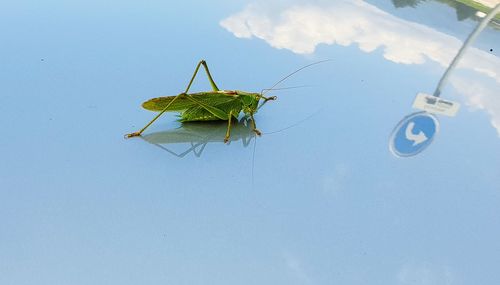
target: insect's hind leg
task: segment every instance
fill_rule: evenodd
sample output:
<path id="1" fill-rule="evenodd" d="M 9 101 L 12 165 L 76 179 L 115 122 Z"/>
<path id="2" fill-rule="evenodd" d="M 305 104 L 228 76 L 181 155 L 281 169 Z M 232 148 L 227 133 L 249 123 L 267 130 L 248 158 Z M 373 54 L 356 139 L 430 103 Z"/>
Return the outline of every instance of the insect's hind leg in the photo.
<path id="1" fill-rule="evenodd" d="M 209 69 L 205 60 L 201 60 L 197 65 L 194 72 L 192 77 L 184 93 L 188 93 L 189 89 L 191 86 L 198 72 L 201 65 L 203 65 L 209 81 L 214 91 L 219 91 L 219 90 L 212 77 L 210 73 Z"/>
<path id="2" fill-rule="evenodd" d="M 132 133 L 126 134 L 124 138 L 129 138 L 139 136 L 155 121 L 164 113 L 165 113 L 173 102 L 181 96 L 188 96 L 188 98 L 192 98 L 187 94 L 198 72 L 201 65 L 203 65 L 210 83 L 214 91 L 220 91 L 212 78 L 205 60 L 201 60 L 197 65 L 194 72 L 192 77 L 184 93 L 178 95 L 156 116 L 144 127 L 140 131 Z M 218 118 L 222 114 L 215 108 L 209 108 L 207 105 L 203 107 L 212 112 L 217 112 Z M 198 101 L 197 103 L 201 105 Z"/>
<path id="3" fill-rule="evenodd" d="M 156 116 L 138 132 L 130 133 L 125 135 L 125 138 L 129 138 L 139 136 L 155 121 L 164 113 L 168 110 L 168 109 L 173 103 L 177 99 L 181 96 L 186 96 L 186 94 L 185 93 L 181 93 L 172 99 L 162 111 Z"/>

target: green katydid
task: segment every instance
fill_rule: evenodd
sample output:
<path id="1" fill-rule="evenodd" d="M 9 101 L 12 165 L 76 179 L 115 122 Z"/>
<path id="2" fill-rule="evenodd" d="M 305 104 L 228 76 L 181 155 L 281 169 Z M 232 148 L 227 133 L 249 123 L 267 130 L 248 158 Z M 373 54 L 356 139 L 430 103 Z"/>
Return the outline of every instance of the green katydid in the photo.
<path id="1" fill-rule="evenodd" d="M 229 141 L 232 124 L 232 119 L 238 119 L 239 114 L 242 112 L 251 118 L 252 128 L 255 133 L 260 136 L 261 132 L 256 127 L 254 116 L 258 109 L 264 105 L 267 101 L 276 99 L 276 96 L 264 97 L 264 90 L 273 90 L 274 87 L 295 73 L 307 67 L 324 61 L 313 63 L 299 69 L 280 80 L 269 89 L 265 89 L 260 93 L 255 93 L 236 90 L 220 90 L 214 81 L 205 60 L 201 60 L 197 65 L 185 91 L 175 96 L 169 96 L 154 98 L 143 103 L 142 107 L 148 110 L 159 112 L 154 118 L 139 131 L 125 135 L 126 138 L 139 136 L 155 121 L 166 112 L 180 112 L 180 122 L 209 121 L 221 120 L 228 121 L 226 133 L 224 139 L 225 144 Z M 209 81 L 213 91 L 200 92 L 188 94 L 189 90 L 199 70 L 200 66 L 204 67 Z M 259 106 L 260 100 L 264 101 Z"/>

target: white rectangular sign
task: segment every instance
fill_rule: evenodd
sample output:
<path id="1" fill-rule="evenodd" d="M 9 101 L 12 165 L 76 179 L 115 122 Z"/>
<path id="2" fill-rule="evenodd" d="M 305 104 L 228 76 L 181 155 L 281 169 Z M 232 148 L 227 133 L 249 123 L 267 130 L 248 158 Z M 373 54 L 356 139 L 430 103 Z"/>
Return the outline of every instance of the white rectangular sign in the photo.
<path id="1" fill-rule="evenodd" d="M 439 97 L 432 96 L 424 93 L 418 93 L 413 104 L 413 108 L 420 109 L 426 111 L 430 113 L 440 114 L 450 116 L 455 116 L 458 111 L 460 107 L 459 103 L 446 100 L 442 99 Z"/>

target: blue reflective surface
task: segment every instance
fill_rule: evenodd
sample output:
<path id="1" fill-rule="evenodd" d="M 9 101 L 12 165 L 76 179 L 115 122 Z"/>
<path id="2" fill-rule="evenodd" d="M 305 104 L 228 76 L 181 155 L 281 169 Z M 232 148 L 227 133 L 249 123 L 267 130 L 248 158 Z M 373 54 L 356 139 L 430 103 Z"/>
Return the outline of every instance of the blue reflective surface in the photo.
<path id="1" fill-rule="evenodd" d="M 477 22 L 473 15 L 458 22 L 456 8 L 436 1 L 421 1 L 419 5 L 396 8 L 392 1 L 214 1 L 210 2 L 118 1 L 51 1 L 8 1 L 0 3 L 0 119 L 2 123 L 0 181 L 0 284 L 459 284 L 496 284 L 500 278 L 500 214 L 500 91 L 499 29 L 489 26 L 461 62 L 440 96 L 463 104 L 455 118 L 440 117 L 440 131 L 431 147 L 412 159 L 398 159 L 386 148 L 394 125 L 412 111 L 411 104 L 417 92 L 431 93 L 447 66 Z M 122 135 L 139 129 L 155 115 L 139 106 L 149 98 L 183 92 L 199 59 L 206 59 L 219 88 L 259 92 L 300 67 L 325 58 L 333 60 L 304 70 L 283 82 L 279 87 L 306 86 L 269 92 L 279 99 L 264 105 L 255 118 L 263 136 L 255 138 L 242 121 L 230 145 L 223 144 L 219 125 L 180 125 L 174 113 L 163 116 L 142 138 L 124 140 Z M 192 87 L 194 91 L 209 90 L 208 80 L 201 75 Z"/>

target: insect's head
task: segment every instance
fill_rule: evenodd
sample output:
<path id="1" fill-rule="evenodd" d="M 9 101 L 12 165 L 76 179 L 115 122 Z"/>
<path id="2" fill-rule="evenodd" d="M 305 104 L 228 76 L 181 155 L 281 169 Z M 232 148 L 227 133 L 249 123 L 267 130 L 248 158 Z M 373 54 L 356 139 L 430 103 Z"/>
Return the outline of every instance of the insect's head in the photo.
<path id="1" fill-rule="evenodd" d="M 257 93 L 252 93 L 245 95 L 241 96 L 242 101 L 243 105 L 243 112 L 247 114 L 256 113 L 256 112 L 258 108 L 260 98 L 261 100 L 261 95 Z"/>

